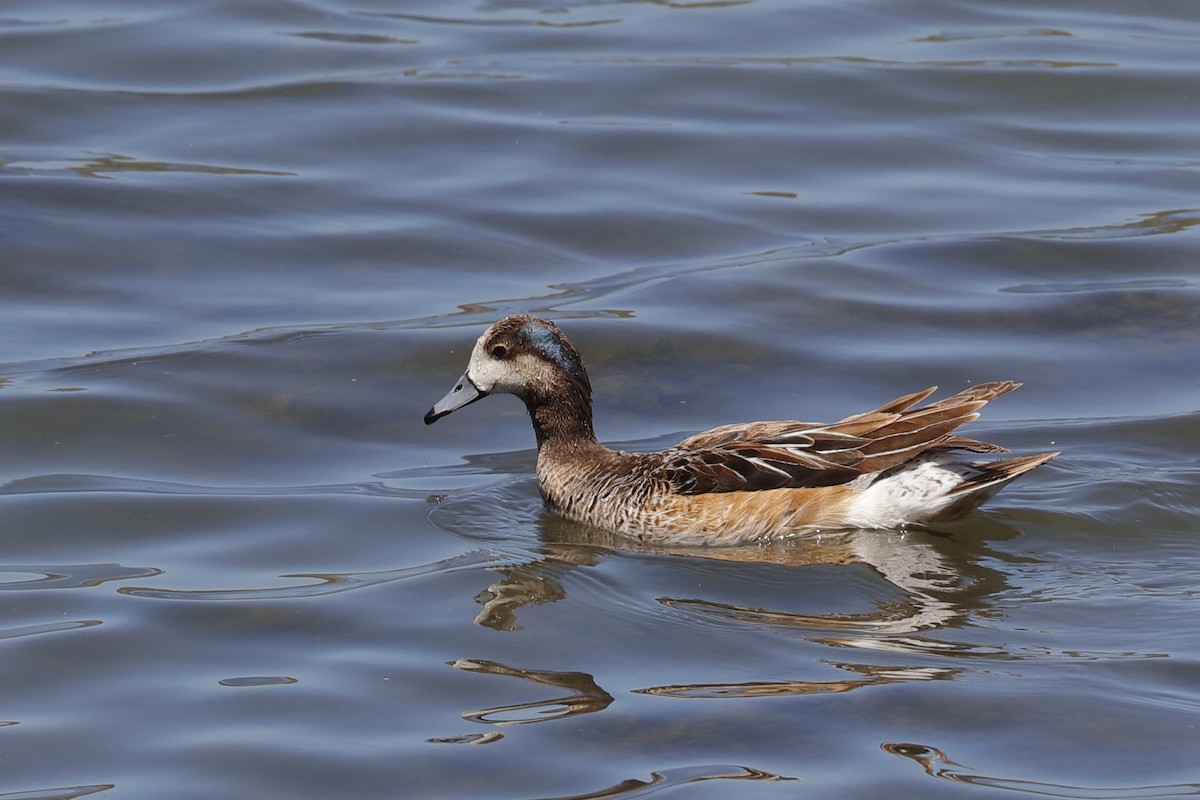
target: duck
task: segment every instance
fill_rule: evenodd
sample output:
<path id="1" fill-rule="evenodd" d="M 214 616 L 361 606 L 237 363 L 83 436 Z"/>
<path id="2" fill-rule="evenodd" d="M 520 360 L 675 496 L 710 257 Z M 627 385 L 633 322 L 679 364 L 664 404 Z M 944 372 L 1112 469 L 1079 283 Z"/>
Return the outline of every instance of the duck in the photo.
<path id="1" fill-rule="evenodd" d="M 1006 453 L 1006 448 L 956 434 L 957 428 L 978 418 L 982 406 L 1022 385 L 1012 381 L 980 382 L 955 394 L 922 405 L 938 388 L 931 387 L 899 397 L 875 409 L 826 424 L 786 420 L 728 424 L 693 435 L 658 453 L 613 450 L 597 440 L 593 425 L 592 387 L 579 350 L 553 321 L 526 314 L 513 314 L 489 326 L 475 343 L 465 372 L 423 418 L 427 425 L 491 394 L 513 394 L 526 405 L 537 443 L 537 485 L 547 508 L 563 517 L 643 542 L 687 546 L 736 545 L 850 529 L 900 529 L 962 519 L 1016 478 L 1060 455 L 1058 451 L 980 460 L 971 455 Z"/>

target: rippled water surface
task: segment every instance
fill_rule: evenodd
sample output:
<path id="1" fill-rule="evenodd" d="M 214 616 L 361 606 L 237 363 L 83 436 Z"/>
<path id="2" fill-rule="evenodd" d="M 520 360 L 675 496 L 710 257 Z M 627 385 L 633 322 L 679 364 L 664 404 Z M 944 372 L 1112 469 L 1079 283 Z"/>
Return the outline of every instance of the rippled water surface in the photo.
<path id="1" fill-rule="evenodd" d="M 0 6 L 0 742 L 4 798 L 428 797 L 535 798 L 1049 797 L 1118 799 L 1200 796 L 1200 148 L 1200 18 L 1193 0 L 1066 2 L 437 2 L 41 0 Z M 582 349 L 592 372 L 600 436 L 629 449 L 667 446 L 687 433 L 742 419 L 835 419 L 936 382 L 948 391 L 988 379 L 1022 380 L 973 429 L 1020 452 L 1063 450 L 977 515 L 944 531 L 849 532 L 733 550 L 643 549 L 544 513 L 533 478 L 533 438 L 519 402 L 492 398 L 427 429 L 420 417 L 462 371 L 471 344 L 487 323 L 517 310 L 556 318 Z"/>

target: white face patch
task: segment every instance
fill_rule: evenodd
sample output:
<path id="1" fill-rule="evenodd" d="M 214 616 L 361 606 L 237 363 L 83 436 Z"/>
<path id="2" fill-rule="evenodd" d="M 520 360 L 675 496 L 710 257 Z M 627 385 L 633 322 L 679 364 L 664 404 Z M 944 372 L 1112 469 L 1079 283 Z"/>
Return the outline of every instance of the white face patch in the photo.
<path id="1" fill-rule="evenodd" d="M 486 353 L 483 348 L 484 339 L 489 335 L 486 331 L 476 343 L 471 354 L 466 372 L 469 379 L 481 392 L 488 393 L 495 391 L 500 378 L 500 364 Z"/>
<path id="2" fill-rule="evenodd" d="M 495 325 L 479 336 L 473 348 L 465 375 L 482 394 L 507 393 L 523 397 L 536 387 L 544 388 L 560 380 L 563 373 L 572 374 L 572 365 L 567 346 L 544 327 L 536 327 L 532 329 L 537 336 L 533 343 L 520 341 L 508 344 L 509 352 L 502 358 L 493 357 L 488 346 L 504 342 L 492 342 Z"/>
<path id="3" fill-rule="evenodd" d="M 466 373 L 473 384 L 483 393 L 503 393 L 520 394 L 525 381 L 514 361 L 497 359 L 491 356 L 484 348 L 484 342 L 488 337 L 489 330 L 478 340 L 473 349 Z"/>
<path id="4" fill-rule="evenodd" d="M 483 394 L 504 393 L 524 396 L 531 386 L 542 385 L 553 379 L 553 367 L 543 359 L 531 353 L 521 353 L 506 359 L 498 359 L 493 357 L 485 350 L 481 339 L 473 349 L 469 362 L 466 375 L 478 390 Z"/>

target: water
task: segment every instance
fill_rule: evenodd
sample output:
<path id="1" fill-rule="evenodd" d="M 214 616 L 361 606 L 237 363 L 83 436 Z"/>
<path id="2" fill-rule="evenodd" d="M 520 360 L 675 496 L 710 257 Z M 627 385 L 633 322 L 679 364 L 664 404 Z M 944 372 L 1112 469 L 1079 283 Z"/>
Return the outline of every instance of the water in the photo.
<path id="1" fill-rule="evenodd" d="M 0 526 L 0 732 L 5 797 L 646 797 L 1178 797 L 1200 795 L 1200 637 L 1197 633 L 1200 323 L 1197 17 L 1193 3 L 729 3 L 43 2 L 0 10 Z M 581 347 L 593 376 L 600 436 L 627 447 L 665 446 L 694 431 L 742 419 L 835 419 L 927 385 L 1013 378 L 1027 385 L 996 403 L 974 430 L 1019 452 L 1061 448 L 1063 456 L 1008 488 L 988 510 L 943 532 L 856 532 L 731 551 L 642 549 L 547 516 L 537 498 L 532 437 L 519 402 L 495 397 L 426 429 L 420 417 L 462 371 L 471 343 L 487 323 L 516 310 L 554 317 Z"/>

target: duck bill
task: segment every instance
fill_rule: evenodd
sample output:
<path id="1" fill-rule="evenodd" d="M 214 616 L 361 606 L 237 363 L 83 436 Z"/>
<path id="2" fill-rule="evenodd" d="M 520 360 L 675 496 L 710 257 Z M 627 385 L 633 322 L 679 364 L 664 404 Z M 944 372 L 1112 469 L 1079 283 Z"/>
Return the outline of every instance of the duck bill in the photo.
<path id="1" fill-rule="evenodd" d="M 486 393 L 479 390 L 465 372 L 451 390 L 428 411 L 424 417 L 424 422 L 428 425 L 460 408 L 485 397 Z"/>

